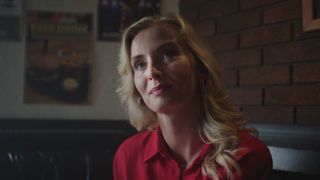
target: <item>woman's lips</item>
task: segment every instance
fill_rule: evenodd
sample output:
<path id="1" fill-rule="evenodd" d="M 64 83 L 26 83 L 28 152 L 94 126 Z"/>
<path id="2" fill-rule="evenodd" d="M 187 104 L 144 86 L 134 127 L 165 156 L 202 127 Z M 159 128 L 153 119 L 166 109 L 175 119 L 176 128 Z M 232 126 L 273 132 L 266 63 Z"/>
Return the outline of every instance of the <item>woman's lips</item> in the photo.
<path id="1" fill-rule="evenodd" d="M 159 95 L 168 89 L 170 86 L 165 84 L 161 84 L 151 89 L 149 94 L 152 95 Z"/>

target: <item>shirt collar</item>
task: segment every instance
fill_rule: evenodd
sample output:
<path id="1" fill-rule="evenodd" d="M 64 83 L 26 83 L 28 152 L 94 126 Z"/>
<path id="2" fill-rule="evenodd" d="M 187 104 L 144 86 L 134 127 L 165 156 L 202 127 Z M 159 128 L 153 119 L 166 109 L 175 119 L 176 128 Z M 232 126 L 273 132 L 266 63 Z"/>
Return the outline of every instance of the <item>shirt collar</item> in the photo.
<path id="1" fill-rule="evenodd" d="M 197 157 L 194 161 L 194 163 L 202 163 L 202 162 L 208 153 L 213 150 L 214 146 L 213 144 L 206 144 L 208 143 L 204 144 L 199 153 Z"/>
<path id="2" fill-rule="evenodd" d="M 144 154 L 144 162 L 145 162 L 151 159 L 157 155 L 161 155 L 159 156 L 170 158 L 170 155 L 168 147 L 167 148 L 166 143 L 163 138 L 160 127 L 158 126 L 152 130 L 152 133 L 150 138 L 146 144 Z M 212 144 L 205 144 L 200 151 L 199 155 L 198 156 L 195 160 L 194 162 L 202 162 L 202 161 L 209 152 L 213 149 L 214 145 Z"/>
<path id="3" fill-rule="evenodd" d="M 158 154 L 160 154 L 160 155 L 167 152 L 167 151 L 165 148 L 165 143 L 163 139 L 161 131 L 159 126 L 158 126 L 152 130 L 152 133 L 146 144 L 144 154 L 144 162 L 148 161 L 149 160 Z"/>

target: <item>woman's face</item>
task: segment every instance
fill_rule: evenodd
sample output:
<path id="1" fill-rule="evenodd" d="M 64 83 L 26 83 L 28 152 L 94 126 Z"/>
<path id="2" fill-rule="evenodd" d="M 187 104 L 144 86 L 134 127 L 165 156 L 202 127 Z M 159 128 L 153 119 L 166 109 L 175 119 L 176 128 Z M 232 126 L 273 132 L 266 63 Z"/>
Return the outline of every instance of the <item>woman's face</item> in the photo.
<path id="1" fill-rule="evenodd" d="M 184 106 L 194 106 L 197 90 L 195 78 L 195 61 L 190 52 L 185 51 L 181 45 L 176 41 L 177 35 L 172 29 L 164 28 L 159 25 L 155 25 L 140 32 L 135 36 L 131 45 L 131 64 L 134 74 L 134 83 L 137 90 L 139 92 L 145 103 L 151 110 L 157 113 L 168 113 Z"/>

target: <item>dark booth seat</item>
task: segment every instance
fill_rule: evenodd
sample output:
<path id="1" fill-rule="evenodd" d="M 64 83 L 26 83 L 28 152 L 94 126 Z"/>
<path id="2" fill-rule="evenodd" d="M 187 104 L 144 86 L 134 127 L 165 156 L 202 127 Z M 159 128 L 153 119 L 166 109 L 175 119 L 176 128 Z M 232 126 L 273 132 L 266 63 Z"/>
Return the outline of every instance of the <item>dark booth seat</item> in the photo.
<path id="1" fill-rule="evenodd" d="M 0 179 L 3 180 L 106 180 L 113 179 L 112 174 L 112 162 L 114 153 L 120 143 L 135 132 L 126 122 L 108 121 L 53 120 L 1 120 L 0 137 Z"/>
<path id="2" fill-rule="evenodd" d="M 0 180 L 112 180 L 112 162 L 114 153 L 121 142 L 136 132 L 126 121 L 79 120 L 30 120 L 2 119 L 0 122 Z M 320 179 L 320 145 L 320 132 L 319 127 L 302 127 L 286 125 L 277 125 L 249 124 L 259 130 L 259 137 L 269 145 L 273 158 L 273 170 L 269 179 L 273 180 L 288 179 L 292 180 L 305 179 Z"/>

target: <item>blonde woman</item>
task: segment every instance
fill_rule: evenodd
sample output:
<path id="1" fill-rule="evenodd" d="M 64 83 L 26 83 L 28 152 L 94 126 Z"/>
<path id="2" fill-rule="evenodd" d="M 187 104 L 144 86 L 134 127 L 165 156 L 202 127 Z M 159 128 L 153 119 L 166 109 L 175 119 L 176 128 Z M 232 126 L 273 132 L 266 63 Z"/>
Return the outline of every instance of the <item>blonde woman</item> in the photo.
<path id="1" fill-rule="evenodd" d="M 221 79 L 220 69 L 215 59 L 201 42 L 190 25 L 185 20 L 178 16 L 167 16 L 163 17 L 146 17 L 131 25 L 124 33 L 120 53 L 120 62 L 118 68 L 121 79 L 121 84 L 117 91 L 128 113 L 131 124 L 140 132 L 123 142 L 118 149 L 114 158 L 113 172 L 115 180 L 143 180 L 148 179 L 152 180 L 163 179 L 169 180 L 236 179 L 266 179 L 272 167 L 272 161 L 267 146 L 255 137 L 251 135 L 251 131 L 245 128 L 245 122 L 243 116 L 232 103 Z"/>

